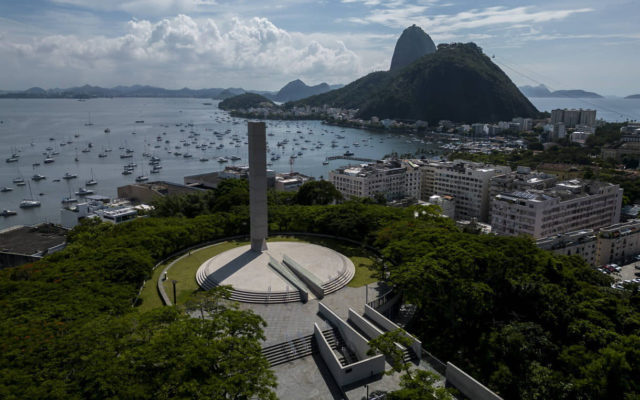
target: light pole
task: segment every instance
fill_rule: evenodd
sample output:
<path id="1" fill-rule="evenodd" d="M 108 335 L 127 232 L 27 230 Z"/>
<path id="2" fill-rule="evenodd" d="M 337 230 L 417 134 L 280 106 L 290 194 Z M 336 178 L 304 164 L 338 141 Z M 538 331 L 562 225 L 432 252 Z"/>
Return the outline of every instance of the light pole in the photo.
<path id="1" fill-rule="evenodd" d="M 172 279 L 173 289 L 174 305 L 177 305 L 176 294 L 176 286 L 177 280 L 174 279 L 173 281 Z"/>

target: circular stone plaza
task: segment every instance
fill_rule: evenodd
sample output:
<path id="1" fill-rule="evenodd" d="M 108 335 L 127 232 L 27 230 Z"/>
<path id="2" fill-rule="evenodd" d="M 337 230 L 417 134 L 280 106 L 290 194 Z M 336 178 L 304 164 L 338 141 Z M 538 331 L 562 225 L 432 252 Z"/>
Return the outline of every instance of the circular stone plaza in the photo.
<path id="1" fill-rule="evenodd" d="M 283 242 L 269 242 L 267 250 L 260 252 L 252 251 L 250 245 L 234 248 L 217 255 L 204 262 L 197 271 L 196 280 L 202 289 L 207 290 L 219 285 L 231 285 L 231 300 L 253 303 L 278 303 L 304 301 L 316 298 L 321 298 L 342 288 L 352 279 L 355 273 L 355 266 L 349 258 L 329 248 L 304 242 L 281 241 Z"/>
<path id="2" fill-rule="evenodd" d="M 267 245 L 268 226 L 267 213 L 266 138 L 265 123 L 248 122 L 250 217 L 250 245 L 231 249 L 208 260 L 199 267 L 195 278 L 202 289 L 207 290 L 219 285 L 230 285 L 232 289 L 231 300 L 252 303 L 269 303 L 306 302 L 311 299 L 321 299 L 327 294 L 337 291 L 348 283 L 355 275 L 355 267 L 348 258 L 328 248 L 308 243 L 292 242 L 271 242 Z"/>

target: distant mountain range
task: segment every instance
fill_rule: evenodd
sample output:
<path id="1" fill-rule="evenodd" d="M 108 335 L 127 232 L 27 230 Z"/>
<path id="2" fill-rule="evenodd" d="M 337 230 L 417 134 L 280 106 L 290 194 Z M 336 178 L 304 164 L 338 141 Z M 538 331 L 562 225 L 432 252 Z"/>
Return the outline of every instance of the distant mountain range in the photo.
<path id="1" fill-rule="evenodd" d="M 439 44 L 436 52 L 423 55 L 404 68 L 371 73 L 339 89 L 286 104 L 286 107 L 305 105 L 318 106 L 326 105 L 359 110 L 357 116 L 364 119 L 369 119 L 373 116 L 380 118 L 415 120 L 422 120 L 435 123 L 440 120 L 451 120 L 457 122 L 489 122 L 503 120 L 510 120 L 514 117 L 535 117 L 539 115 L 538 111 L 518 89 L 503 71 L 473 43 Z M 418 43 L 411 44 L 403 43 L 408 48 L 421 49 Z M 412 33 L 413 41 L 424 41 Z"/>
<path id="2" fill-rule="evenodd" d="M 633 94 L 635 95 L 630 95 L 625 97 L 625 99 L 640 99 L 640 94 Z"/>
<path id="3" fill-rule="evenodd" d="M 96 86 L 85 85 L 80 87 L 75 87 L 63 89 L 58 88 L 50 89 L 43 89 L 39 87 L 35 87 L 22 91 L 6 91 L 0 95 L 3 98 L 82 98 L 113 97 L 148 97 L 205 98 L 222 99 L 240 94 L 245 93 L 245 90 L 241 88 L 228 88 L 192 89 L 186 88 L 174 90 L 150 86 L 135 85 L 131 86 L 118 86 L 111 88 L 104 88 Z"/>
<path id="4" fill-rule="evenodd" d="M 272 100 L 280 102 L 294 101 L 314 95 L 324 93 L 332 90 L 332 87 L 326 83 L 322 83 L 314 86 L 308 86 L 302 80 L 297 79 L 287 84 L 274 96 L 269 96 Z"/>
<path id="5" fill-rule="evenodd" d="M 89 98 L 132 97 L 158 97 L 181 98 L 195 98 L 224 99 L 246 93 L 251 92 L 263 95 L 272 100 L 285 102 L 299 99 L 338 88 L 343 85 L 335 85 L 331 86 L 325 83 L 314 86 L 308 86 L 299 80 L 290 82 L 277 92 L 248 90 L 240 88 L 222 88 L 192 89 L 186 88 L 173 90 L 150 86 L 137 85 L 129 86 L 118 86 L 111 88 L 104 88 L 97 86 L 86 85 L 78 87 L 46 89 L 35 87 L 22 91 L 14 91 L 0 90 L 0 98 L 72 98 L 76 99 Z"/>
<path id="6" fill-rule="evenodd" d="M 591 92 L 578 89 L 572 90 L 564 90 L 550 91 L 546 86 L 541 84 L 542 85 L 534 86 L 525 85 L 518 88 L 525 96 L 537 98 L 602 98 L 602 96 L 594 92 Z"/>

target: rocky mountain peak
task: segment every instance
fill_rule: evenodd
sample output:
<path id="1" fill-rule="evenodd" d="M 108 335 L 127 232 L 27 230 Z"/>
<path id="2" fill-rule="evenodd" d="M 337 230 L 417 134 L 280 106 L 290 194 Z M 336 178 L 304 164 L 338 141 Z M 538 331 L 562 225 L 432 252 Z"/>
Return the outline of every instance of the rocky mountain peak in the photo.
<path id="1" fill-rule="evenodd" d="M 391 71 L 402 69 L 424 55 L 434 53 L 436 50 L 436 46 L 430 37 L 419 27 L 414 24 L 403 31 L 396 44 L 393 55 L 390 68 Z"/>

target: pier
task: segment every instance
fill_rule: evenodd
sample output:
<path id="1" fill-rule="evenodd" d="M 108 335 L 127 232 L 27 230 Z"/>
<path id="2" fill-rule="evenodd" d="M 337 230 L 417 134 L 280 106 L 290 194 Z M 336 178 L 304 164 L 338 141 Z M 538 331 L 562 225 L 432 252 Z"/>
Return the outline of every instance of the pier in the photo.
<path id="1" fill-rule="evenodd" d="M 350 156 L 339 155 L 337 156 L 333 156 L 327 157 L 327 160 L 335 160 L 340 159 L 357 161 L 370 162 L 376 162 L 379 160 L 373 159 L 360 157 Z"/>

